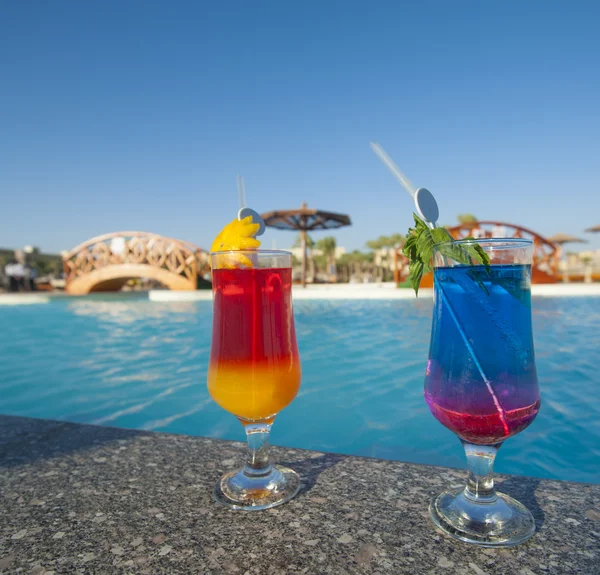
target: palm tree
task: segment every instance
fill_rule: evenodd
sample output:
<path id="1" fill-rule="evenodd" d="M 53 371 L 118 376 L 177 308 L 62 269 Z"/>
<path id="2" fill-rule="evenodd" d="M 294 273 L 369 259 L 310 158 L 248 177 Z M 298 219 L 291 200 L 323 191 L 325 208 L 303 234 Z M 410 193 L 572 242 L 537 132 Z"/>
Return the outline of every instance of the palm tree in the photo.
<path id="1" fill-rule="evenodd" d="M 378 267 L 379 269 L 378 275 L 383 279 L 385 279 L 389 272 L 389 262 L 388 260 L 391 247 L 392 248 L 396 249 L 404 244 L 406 240 L 405 236 L 399 233 L 395 233 L 389 236 L 380 236 L 375 240 L 371 240 L 366 243 L 366 246 L 375 252 L 380 263 Z"/>
<path id="2" fill-rule="evenodd" d="M 373 268 L 374 252 L 361 252 L 357 250 L 352 251 L 354 252 L 342 254 L 336 261 L 336 267 L 339 271 L 340 275 L 347 281 L 349 281 L 351 276 L 362 277 L 365 271 L 371 272 Z"/>
<path id="3" fill-rule="evenodd" d="M 462 225 L 467 224 L 476 223 L 479 219 L 474 215 L 470 213 L 466 213 L 464 214 L 458 214 L 457 217 L 458 222 Z"/>
<path id="4" fill-rule="evenodd" d="M 370 240 L 366 242 L 366 246 L 370 249 L 374 250 L 375 251 L 382 249 L 389 242 L 389 238 L 386 236 L 379 236 L 378 238 L 374 240 Z"/>
<path id="5" fill-rule="evenodd" d="M 370 240 L 365 243 L 367 247 L 373 250 L 377 250 L 399 246 L 403 245 L 406 239 L 404 235 L 399 233 L 395 233 L 389 236 L 380 236 L 375 240 Z"/>
<path id="6" fill-rule="evenodd" d="M 302 246 L 302 234 L 299 233 L 296 237 L 294 241 L 293 247 L 297 248 Z M 315 243 L 309 235 L 307 233 L 306 238 L 307 248 L 312 249 L 315 245 Z"/>
<path id="7" fill-rule="evenodd" d="M 327 266 L 327 272 L 328 276 L 336 276 L 335 269 L 335 262 L 336 246 L 337 246 L 335 238 L 332 236 L 327 236 L 318 240 L 316 244 L 316 248 L 320 250 L 325 257 Z"/>
<path id="8" fill-rule="evenodd" d="M 315 247 L 315 243 L 311 237 L 306 233 L 306 246 L 308 254 L 308 259 L 309 269 L 307 275 L 312 278 L 313 283 L 314 282 L 315 272 L 315 262 L 314 258 L 313 249 Z M 302 247 L 302 233 L 298 233 L 294 242 L 293 247 Z"/>
<path id="9" fill-rule="evenodd" d="M 390 247 L 398 247 L 403 246 L 406 240 L 406 236 L 400 233 L 396 233 L 389 236 L 390 244 L 389 248 Z"/>

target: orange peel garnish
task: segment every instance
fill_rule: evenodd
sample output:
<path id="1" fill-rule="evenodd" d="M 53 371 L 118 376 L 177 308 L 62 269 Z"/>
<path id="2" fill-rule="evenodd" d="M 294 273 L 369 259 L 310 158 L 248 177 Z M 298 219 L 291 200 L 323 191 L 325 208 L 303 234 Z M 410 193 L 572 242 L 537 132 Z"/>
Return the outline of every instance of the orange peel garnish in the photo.
<path id="1" fill-rule="evenodd" d="M 254 223 L 251 216 L 247 216 L 241 220 L 235 219 L 225 226 L 216 237 L 211 246 L 211 252 L 244 251 L 257 249 L 260 245 L 260 241 L 254 237 L 260 228 L 260 224 Z M 222 268 L 231 269 L 241 267 L 252 268 L 252 261 L 244 253 L 233 253 L 229 254 L 219 254 L 217 257 L 218 268 Z"/>

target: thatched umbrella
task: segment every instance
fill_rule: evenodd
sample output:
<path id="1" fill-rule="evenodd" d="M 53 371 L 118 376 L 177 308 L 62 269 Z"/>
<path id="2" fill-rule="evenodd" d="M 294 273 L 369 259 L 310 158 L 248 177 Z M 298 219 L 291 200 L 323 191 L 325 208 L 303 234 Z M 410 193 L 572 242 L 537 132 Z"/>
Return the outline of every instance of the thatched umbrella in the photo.
<path id="1" fill-rule="evenodd" d="M 596 225 L 586 229 L 585 232 L 596 233 L 600 232 L 600 225 Z"/>
<path id="2" fill-rule="evenodd" d="M 306 286 L 307 242 L 307 232 L 312 231 L 333 229 L 351 225 L 351 221 L 348 215 L 321 210 L 309 209 L 304 201 L 300 209 L 280 210 L 268 212 L 261 214 L 266 226 L 282 230 L 288 230 L 299 231 L 301 235 L 303 256 L 302 263 L 302 287 Z"/>
<path id="3" fill-rule="evenodd" d="M 587 243 L 587 240 L 568 234 L 564 233 L 559 233 L 547 238 L 551 242 L 557 244 L 561 246 L 567 243 Z"/>

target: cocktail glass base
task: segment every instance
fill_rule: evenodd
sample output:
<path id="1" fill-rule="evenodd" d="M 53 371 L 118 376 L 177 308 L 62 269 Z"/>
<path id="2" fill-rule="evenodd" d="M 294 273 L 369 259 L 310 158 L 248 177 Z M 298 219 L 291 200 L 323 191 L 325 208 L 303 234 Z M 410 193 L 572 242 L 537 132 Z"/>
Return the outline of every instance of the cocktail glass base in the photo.
<path id="1" fill-rule="evenodd" d="M 246 466 L 242 469 L 226 473 L 215 486 L 214 497 L 217 502 L 230 508 L 251 511 L 268 509 L 290 501 L 298 492 L 300 487 L 300 479 L 297 473 L 291 469 L 278 465 L 270 465 L 266 473 L 256 474 Z"/>
<path id="2" fill-rule="evenodd" d="M 486 547 L 508 547 L 517 545 L 524 542 L 535 534 L 535 522 L 533 516 L 526 507 L 516 500 L 502 493 L 495 493 L 494 497 L 484 502 L 475 501 L 467 494 L 465 488 L 446 491 L 434 498 L 431 503 L 429 509 L 431 518 L 437 527 L 453 538 Z"/>

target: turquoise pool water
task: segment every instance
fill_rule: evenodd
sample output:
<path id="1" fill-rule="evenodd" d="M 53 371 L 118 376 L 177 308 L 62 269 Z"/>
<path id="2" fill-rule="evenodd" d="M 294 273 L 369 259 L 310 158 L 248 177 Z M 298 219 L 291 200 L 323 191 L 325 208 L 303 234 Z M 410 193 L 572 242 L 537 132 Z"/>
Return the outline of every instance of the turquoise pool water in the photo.
<path id="1" fill-rule="evenodd" d="M 205 383 L 210 340 L 211 302 L 183 303 L 157 303 L 142 299 L 100 298 L 56 301 L 45 305 L 0 307 L 0 413 L 243 440 L 241 424 L 210 401 Z M 298 337 L 304 373 L 301 391 L 295 401 L 277 418 L 272 435 L 273 443 L 312 449 L 458 467 L 464 467 L 464 455 L 458 439 L 431 416 L 423 398 L 423 380 L 429 340 L 432 304 L 428 298 L 400 301 L 296 301 L 295 306 Z M 507 441 L 498 456 L 497 471 L 600 484 L 600 348 L 599 344 L 600 298 L 534 298 L 533 306 L 536 352 L 542 399 L 540 415 L 525 432 Z"/>

